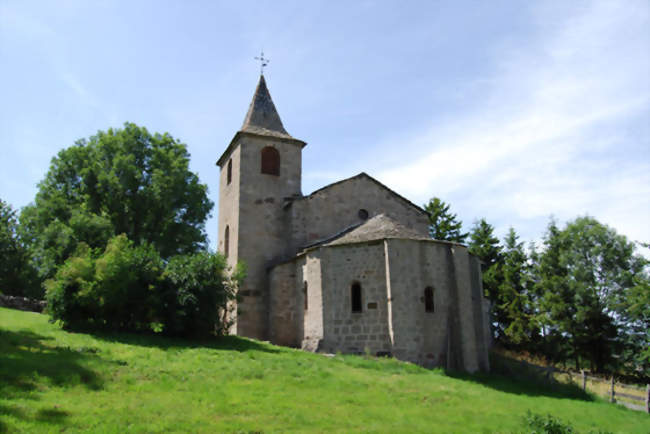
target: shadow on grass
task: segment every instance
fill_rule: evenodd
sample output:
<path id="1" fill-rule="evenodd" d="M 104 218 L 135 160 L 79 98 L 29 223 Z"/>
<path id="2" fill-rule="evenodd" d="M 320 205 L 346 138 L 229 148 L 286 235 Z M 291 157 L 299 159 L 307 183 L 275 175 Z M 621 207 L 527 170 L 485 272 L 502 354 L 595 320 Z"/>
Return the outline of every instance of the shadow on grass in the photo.
<path id="1" fill-rule="evenodd" d="M 423 374 L 428 375 L 435 371 L 412 363 L 408 363 L 391 357 L 382 357 L 359 355 L 341 354 L 333 358 L 333 361 L 341 363 L 354 368 L 378 371 L 387 374 L 400 375 L 411 374 L 421 375 Z"/>
<path id="2" fill-rule="evenodd" d="M 92 334 L 94 338 L 102 341 L 147 347 L 153 347 L 165 350 L 177 350 L 182 349 L 205 348 L 221 350 L 228 350 L 241 352 L 252 351 L 257 351 L 271 353 L 279 353 L 281 350 L 274 348 L 269 344 L 235 336 L 230 336 L 216 337 L 204 339 L 190 339 L 149 334 L 97 332 Z"/>
<path id="3" fill-rule="evenodd" d="M 52 338 L 40 335 L 27 330 L 15 331 L 0 329 L 0 397 L 5 400 L 18 399 L 29 399 L 38 400 L 38 391 L 44 387 L 66 387 L 82 385 L 91 390 L 100 390 L 103 386 L 103 381 L 95 372 L 83 365 L 85 361 L 99 356 L 84 349 L 76 349 L 46 345 Z M 62 423 L 67 415 L 63 410 L 40 410 L 35 416 L 36 420 L 54 423 Z M 19 407 L 11 406 L 6 404 L 0 405 L 0 416 L 6 415 L 21 419 L 33 419 Z M 7 426 L 0 420 L 0 431 L 7 430 Z"/>
<path id="4" fill-rule="evenodd" d="M 499 355 L 493 354 L 490 359 L 491 367 L 491 373 L 484 373 L 470 374 L 458 372 L 447 372 L 447 376 L 461 380 L 474 382 L 493 389 L 507 393 L 525 395 L 533 397 L 540 396 L 564 399 L 570 399 L 586 401 L 594 401 L 594 397 L 576 385 L 560 383 L 547 377 L 531 367 L 524 366 L 515 361 Z"/>

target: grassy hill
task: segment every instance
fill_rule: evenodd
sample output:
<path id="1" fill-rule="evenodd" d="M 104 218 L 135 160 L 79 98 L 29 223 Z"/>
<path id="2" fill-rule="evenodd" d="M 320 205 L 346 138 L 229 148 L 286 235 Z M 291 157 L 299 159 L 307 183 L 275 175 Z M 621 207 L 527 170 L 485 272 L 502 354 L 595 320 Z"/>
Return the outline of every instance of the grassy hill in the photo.
<path id="1" fill-rule="evenodd" d="M 402 432 L 526 432 L 523 422 L 527 410 L 541 414 L 549 414 L 570 424 L 581 433 L 596 430 L 631 433 L 650 433 L 650 416 L 597 400 L 575 388 L 563 386 L 545 386 L 495 375 L 451 376 L 393 360 L 346 356 L 328 357 L 235 337 L 207 342 L 189 342 L 159 337 L 122 334 L 102 335 L 68 333 L 49 323 L 44 315 L 0 308 L 0 431 L 49 432 L 271 432 L 275 431 Z"/>

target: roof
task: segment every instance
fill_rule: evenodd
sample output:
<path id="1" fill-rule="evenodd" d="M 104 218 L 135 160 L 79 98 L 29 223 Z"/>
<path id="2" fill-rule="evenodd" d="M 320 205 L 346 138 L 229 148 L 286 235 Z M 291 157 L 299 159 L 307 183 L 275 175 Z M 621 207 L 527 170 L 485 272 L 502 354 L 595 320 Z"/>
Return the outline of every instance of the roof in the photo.
<path id="1" fill-rule="evenodd" d="M 421 207 L 412 202 L 364 172 L 362 172 L 357 175 L 332 183 L 316 190 L 307 196 L 303 196 L 298 198 L 294 198 L 293 200 L 302 200 L 311 198 L 326 190 L 344 183 L 357 179 L 364 178 L 372 182 L 388 192 L 404 203 L 414 208 L 425 216 L 429 216 L 429 213 Z"/>
<path id="2" fill-rule="evenodd" d="M 264 76 L 261 74 L 256 90 L 241 128 L 235 135 L 227 148 L 216 163 L 221 167 L 227 157 L 235 146 L 239 138 L 244 135 L 263 137 L 272 137 L 282 141 L 296 144 L 304 147 L 306 143 L 291 136 L 285 129 L 275 106 L 270 95 Z"/>
<path id="3" fill-rule="evenodd" d="M 300 249 L 298 253 L 289 258 L 274 264 L 268 268 L 274 267 L 277 265 L 291 262 L 319 248 L 326 247 L 340 246 L 361 243 L 371 243 L 391 239 L 412 240 L 412 241 L 468 248 L 464 245 L 456 242 L 441 240 L 435 240 L 423 235 L 411 228 L 405 226 L 383 214 L 379 214 L 371 218 L 364 222 L 353 225 L 334 235 L 328 238 L 317 241 Z"/>
<path id="4" fill-rule="evenodd" d="M 285 129 L 273 102 L 266 84 L 265 78 L 261 74 L 255 93 L 251 102 L 243 124 L 240 131 L 264 135 L 269 135 L 277 137 L 293 138 Z"/>
<path id="5" fill-rule="evenodd" d="M 380 240 L 392 238 L 423 240 L 431 240 L 430 238 L 423 235 L 411 228 L 409 228 L 397 222 L 384 214 L 379 214 L 363 222 L 358 223 L 348 227 L 341 231 L 327 238 L 319 240 L 303 247 L 303 250 L 321 246 L 328 246 Z"/>
<path id="6" fill-rule="evenodd" d="M 328 246 L 380 240 L 391 238 L 426 240 L 431 239 L 414 230 L 403 225 L 383 214 L 379 214 L 366 221 L 362 224 L 327 241 L 323 245 Z"/>

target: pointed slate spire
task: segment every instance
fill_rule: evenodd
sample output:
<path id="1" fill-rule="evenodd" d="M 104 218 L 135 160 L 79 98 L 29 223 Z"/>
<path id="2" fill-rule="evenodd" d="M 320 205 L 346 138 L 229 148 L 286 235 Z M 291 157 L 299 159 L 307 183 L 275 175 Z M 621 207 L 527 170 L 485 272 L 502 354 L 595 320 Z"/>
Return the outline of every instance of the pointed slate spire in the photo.
<path id="1" fill-rule="evenodd" d="M 281 120 L 270 95 L 263 75 L 261 75 L 253 98 L 241 129 L 240 131 L 288 138 L 292 138 L 284 128 Z"/>

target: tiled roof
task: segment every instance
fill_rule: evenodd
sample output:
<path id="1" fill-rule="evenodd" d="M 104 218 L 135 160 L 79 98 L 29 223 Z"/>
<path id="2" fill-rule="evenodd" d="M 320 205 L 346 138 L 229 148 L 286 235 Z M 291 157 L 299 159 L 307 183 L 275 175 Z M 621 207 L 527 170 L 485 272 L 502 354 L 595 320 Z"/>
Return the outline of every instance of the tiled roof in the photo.
<path id="1" fill-rule="evenodd" d="M 243 124 L 241 130 L 242 131 L 256 134 L 287 138 L 293 138 L 284 128 L 281 120 L 270 95 L 263 74 L 261 76 Z"/>
<path id="2" fill-rule="evenodd" d="M 322 244 L 326 246 L 345 244 L 393 238 L 428 240 L 431 238 L 424 236 L 417 231 L 407 227 L 382 214 L 373 217 L 362 224 L 351 230 L 346 231 Z"/>

